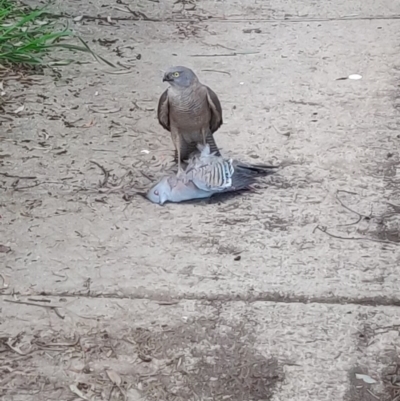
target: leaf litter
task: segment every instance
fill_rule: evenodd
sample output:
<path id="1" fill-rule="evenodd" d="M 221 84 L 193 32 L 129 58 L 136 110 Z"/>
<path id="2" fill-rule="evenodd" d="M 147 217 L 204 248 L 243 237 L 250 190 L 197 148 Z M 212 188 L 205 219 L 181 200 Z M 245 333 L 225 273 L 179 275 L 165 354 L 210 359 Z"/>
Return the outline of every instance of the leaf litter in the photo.
<path id="1" fill-rule="evenodd" d="M 66 333 L 65 329 L 58 331 L 51 329 L 29 335 L 23 332 L 14 337 L 0 337 L 0 362 L 2 377 L 0 384 L 0 398 L 12 394 L 16 389 L 30 392 L 30 401 L 37 401 L 49 398 L 70 399 L 71 393 L 83 400 L 100 401 L 107 400 L 118 401 L 141 397 L 150 401 L 183 401 L 203 399 L 245 401 L 270 400 L 279 381 L 283 380 L 282 368 L 276 359 L 263 356 L 254 346 L 255 339 L 242 322 L 238 324 L 201 316 L 176 325 L 128 328 L 113 334 L 106 330 L 78 326 L 79 333 Z M 146 355 L 148 362 L 139 357 Z M 36 369 L 41 365 L 40 372 Z"/>

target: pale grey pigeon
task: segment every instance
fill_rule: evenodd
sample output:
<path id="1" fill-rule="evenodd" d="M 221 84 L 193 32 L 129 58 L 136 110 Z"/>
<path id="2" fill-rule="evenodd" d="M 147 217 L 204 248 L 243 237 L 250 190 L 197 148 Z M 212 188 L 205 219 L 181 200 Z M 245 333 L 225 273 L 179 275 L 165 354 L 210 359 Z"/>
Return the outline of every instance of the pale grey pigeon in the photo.
<path id="1" fill-rule="evenodd" d="M 252 184 L 256 183 L 258 177 L 272 174 L 276 172 L 279 166 L 258 165 L 246 164 L 230 159 L 225 159 L 221 156 L 210 153 L 210 146 L 207 144 L 204 146 L 200 144 L 197 146 L 201 153 L 195 152 L 190 156 L 187 167 L 181 174 L 165 176 L 146 193 L 146 198 L 152 202 L 162 205 L 166 202 L 181 202 L 195 199 L 208 198 L 216 194 L 243 190 L 249 189 Z"/>
<path id="2" fill-rule="evenodd" d="M 199 143 L 210 145 L 211 152 L 220 157 L 220 153 L 213 136 L 214 132 L 218 130 L 223 123 L 221 104 L 216 94 L 207 86 L 201 83 L 194 72 L 190 69 L 182 66 L 170 67 L 165 73 L 163 80 L 168 82 L 170 86 L 164 91 L 159 100 L 157 113 L 159 122 L 164 128 L 170 132 L 176 151 L 175 155 L 178 163 L 178 174 L 182 173 L 181 162 L 187 159 Z"/>

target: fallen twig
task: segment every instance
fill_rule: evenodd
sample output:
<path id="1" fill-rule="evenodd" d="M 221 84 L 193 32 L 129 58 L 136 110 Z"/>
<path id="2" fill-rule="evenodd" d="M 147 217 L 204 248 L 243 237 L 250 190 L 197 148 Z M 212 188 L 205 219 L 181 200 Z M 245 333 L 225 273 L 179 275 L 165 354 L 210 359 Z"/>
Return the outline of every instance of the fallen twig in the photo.
<path id="1" fill-rule="evenodd" d="M 20 350 L 19 348 L 14 346 L 10 344 L 10 340 L 5 343 L 12 351 L 13 351 L 22 356 L 25 356 L 30 354 L 32 353 L 31 349 L 30 351 L 25 353 Z"/>
<path id="2" fill-rule="evenodd" d="M 108 183 L 110 171 L 106 170 L 103 166 L 98 163 L 99 162 L 93 161 L 91 160 L 90 162 L 98 166 L 102 171 L 104 175 L 104 178 L 102 183 L 100 183 L 100 187 L 103 187 Z"/>
<path id="3" fill-rule="evenodd" d="M 28 189 L 39 186 L 45 183 L 41 182 L 37 182 L 36 184 L 29 186 L 17 187 L 13 188 L 14 191 L 18 191 L 26 189 Z"/>
<path id="4" fill-rule="evenodd" d="M 154 180 L 151 178 L 145 173 L 141 170 L 138 171 L 142 174 L 143 178 L 144 177 L 150 181 L 151 182 Z"/>
<path id="5" fill-rule="evenodd" d="M 259 54 L 259 52 L 233 52 L 231 53 L 212 54 L 198 54 L 190 55 L 190 57 L 216 57 L 233 56 L 244 55 L 255 54 Z"/>
<path id="6" fill-rule="evenodd" d="M 28 305 L 41 307 L 46 308 L 53 310 L 56 314 L 58 316 L 62 319 L 66 318 L 65 317 L 59 313 L 58 308 L 62 308 L 63 306 L 54 305 L 50 305 L 40 304 L 32 302 L 24 301 L 18 301 L 6 299 L 3 300 L 6 302 L 18 304 L 23 304 Z"/>
<path id="7" fill-rule="evenodd" d="M 35 176 L 23 176 L 13 175 L 6 173 L 0 173 L 0 175 L 2 175 L 8 178 L 12 178 L 25 179 L 37 179 L 37 177 Z"/>
<path id="8" fill-rule="evenodd" d="M 28 298 L 28 301 L 37 302 L 46 302 L 50 303 L 51 301 L 52 300 L 44 299 L 40 299 Z"/>
<path id="9" fill-rule="evenodd" d="M 158 301 L 157 304 L 161 306 L 167 306 L 172 305 L 179 304 L 179 301 Z"/>
<path id="10" fill-rule="evenodd" d="M 227 74 L 227 75 L 231 76 L 231 73 L 227 72 L 228 71 L 223 71 L 211 69 L 202 69 L 202 71 L 209 72 L 215 72 L 223 74 Z"/>
<path id="11" fill-rule="evenodd" d="M 351 240 L 370 241 L 380 243 L 390 244 L 395 245 L 399 245 L 400 243 L 384 240 L 380 240 L 367 237 L 344 237 L 333 234 L 328 232 L 326 228 L 318 225 L 314 228 L 313 233 L 317 230 L 318 230 L 324 233 L 333 238 L 345 240 Z"/>
<path id="12" fill-rule="evenodd" d="M 352 223 L 340 225 L 337 225 L 342 227 L 346 226 L 349 226 L 358 224 L 362 219 L 369 220 L 372 218 L 372 213 L 368 216 L 360 213 L 352 209 L 343 203 L 339 196 L 339 193 L 347 193 L 351 195 L 358 195 L 357 193 L 351 192 L 344 190 L 337 190 L 336 194 L 336 198 L 343 208 L 359 216 L 358 220 Z"/>
<path id="13" fill-rule="evenodd" d="M 374 397 L 375 399 L 380 400 L 380 398 L 373 393 L 368 389 L 366 389 L 368 393 Z"/>
<path id="14" fill-rule="evenodd" d="M 388 205 L 392 207 L 395 212 L 396 213 L 400 213 L 400 206 L 398 205 L 393 204 L 389 202 L 387 202 Z"/>
<path id="15" fill-rule="evenodd" d="M 3 282 L 2 284 L 2 288 L 0 288 L 1 290 L 6 289 L 7 289 L 9 285 L 4 275 L 2 274 L 0 274 L 0 276 Z"/>
<path id="16" fill-rule="evenodd" d="M 80 340 L 80 336 L 78 334 L 77 337 L 74 341 L 70 342 L 48 343 L 43 343 L 39 341 L 34 342 L 39 346 L 42 347 L 46 347 L 63 346 L 70 347 L 74 346 L 78 344 Z"/>

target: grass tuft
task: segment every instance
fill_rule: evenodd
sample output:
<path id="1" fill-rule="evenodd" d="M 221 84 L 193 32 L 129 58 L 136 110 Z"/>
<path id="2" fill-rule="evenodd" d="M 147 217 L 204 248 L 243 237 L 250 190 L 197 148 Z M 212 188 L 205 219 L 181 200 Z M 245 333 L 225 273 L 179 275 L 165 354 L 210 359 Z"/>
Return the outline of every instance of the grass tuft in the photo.
<path id="1" fill-rule="evenodd" d="M 115 67 L 112 63 L 97 55 L 90 49 L 84 41 L 65 26 L 61 26 L 60 21 L 48 18 L 49 14 L 45 12 L 45 7 L 40 9 L 32 9 L 25 7 L 18 6 L 15 1 L 7 0 L 0 0 L 0 64 L 6 67 L 17 66 L 31 67 L 38 66 L 54 66 L 67 65 L 76 61 L 74 57 L 65 59 L 52 59 L 50 56 L 50 51 L 56 48 L 65 50 L 72 54 L 79 52 L 90 53 L 95 59 L 99 59 L 110 66 Z M 79 45 L 64 43 L 66 38 L 78 40 Z"/>

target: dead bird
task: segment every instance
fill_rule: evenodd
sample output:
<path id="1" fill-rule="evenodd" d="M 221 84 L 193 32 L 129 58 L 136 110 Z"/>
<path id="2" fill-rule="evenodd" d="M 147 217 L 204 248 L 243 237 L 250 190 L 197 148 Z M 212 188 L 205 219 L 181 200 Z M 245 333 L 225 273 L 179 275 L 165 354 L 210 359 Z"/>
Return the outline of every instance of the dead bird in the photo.
<path id="1" fill-rule="evenodd" d="M 146 198 L 152 202 L 162 205 L 166 202 L 173 202 L 177 203 L 190 200 L 208 198 L 217 194 L 251 189 L 251 185 L 256 183 L 258 178 L 272 174 L 276 172 L 279 166 L 247 164 L 231 159 L 227 159 L 210 152 L 210 145 L 197 144 L 199 152 L 193 152 L 189 159 L 186 169 L 175 175 L 165 176 L 146 193 Z"/>

